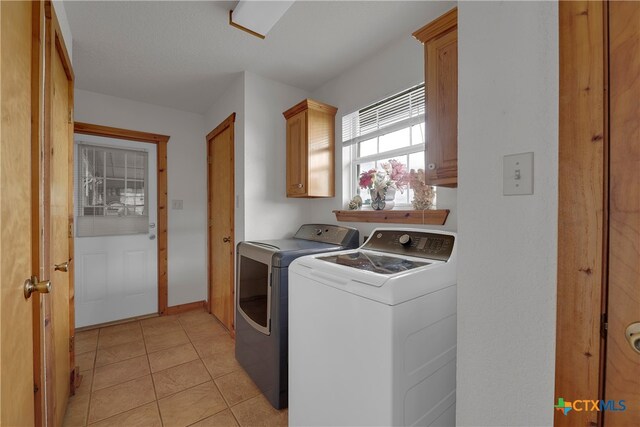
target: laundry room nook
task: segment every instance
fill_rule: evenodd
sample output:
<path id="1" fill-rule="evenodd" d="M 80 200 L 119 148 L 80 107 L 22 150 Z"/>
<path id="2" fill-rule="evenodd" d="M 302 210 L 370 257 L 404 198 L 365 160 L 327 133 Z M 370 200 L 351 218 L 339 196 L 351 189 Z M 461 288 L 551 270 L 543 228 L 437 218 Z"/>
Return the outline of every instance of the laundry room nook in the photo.
<path id="1" fill-rule="evenodd" d="M 640 69 L 640 2 L 607 0 L 563 1 L 382 0 L 346 1 L 267 0 L 177 1 L 0 0 L 0 427 L 365 426 L 640 426 Z"/>

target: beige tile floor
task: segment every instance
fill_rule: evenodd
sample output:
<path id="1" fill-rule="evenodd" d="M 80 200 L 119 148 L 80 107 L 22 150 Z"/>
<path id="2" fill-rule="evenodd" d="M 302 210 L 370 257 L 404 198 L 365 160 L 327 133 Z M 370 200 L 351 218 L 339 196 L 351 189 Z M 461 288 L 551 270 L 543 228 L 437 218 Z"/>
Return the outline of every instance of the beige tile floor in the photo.
<path id="1" fill-rule="evenodd" d="M 287 426 L 287 410 L 277 411 L 271 406 L 234 358 L 234 343 L 228 333 L 214 317 L 202 310 L 179 315 L 153 318 L 76 333 L 76 365 L 80 367 L 82 381 L 74 396 L 70 398 L 63 426 L 163 426 L 167 427 L 196 426 Z"/>

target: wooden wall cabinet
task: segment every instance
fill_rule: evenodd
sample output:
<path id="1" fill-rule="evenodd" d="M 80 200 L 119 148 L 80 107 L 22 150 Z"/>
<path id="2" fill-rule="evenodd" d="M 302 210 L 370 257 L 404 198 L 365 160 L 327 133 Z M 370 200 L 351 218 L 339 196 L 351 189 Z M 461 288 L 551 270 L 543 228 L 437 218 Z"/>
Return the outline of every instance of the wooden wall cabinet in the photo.
<path id="1" fill-rule="evenodd" d="M 457 70 L 458 64 L 457 39 L 457 8 L 455 8 L 413 33 L 414 37 L 424 44 L 425 59 L 426 147 L 426 169 L 425 174 L 427 183 L 432 185 L 450 187 L 457 187 L 457 132 L 458 86 Z"/>
<path id="2" fill-rule="evenodd" d="M 309 99 L 306 99 L 283 113 L 286 120 L 286 183 L 287 197 L 310 198 L 335 196 L 335 116 L 337 111 L 335 107 Z"/>

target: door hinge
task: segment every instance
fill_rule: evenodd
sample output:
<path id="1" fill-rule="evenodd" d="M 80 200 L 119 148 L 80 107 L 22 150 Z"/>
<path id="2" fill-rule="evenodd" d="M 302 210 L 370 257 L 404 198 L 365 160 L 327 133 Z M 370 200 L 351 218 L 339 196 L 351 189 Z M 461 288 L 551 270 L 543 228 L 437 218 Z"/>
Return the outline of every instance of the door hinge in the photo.
<path id="1" fill-rule="evenodd" d="M 69 238 L 73 238 L 73 224 L 71 223 L 69 223 L 68 236 Z"/>
<path id="2" fill-rule="evenodd" d="M 74 344 L 75 340 L 73 339 L 76 337 L 72 336 L 70 337 L 69 338 L 69 353 L 74 352 Z"/>
<path id="3" fill-rule="evenodd" d="M 211 164 L 213 163 L 212 158 L 213 157 L 208 157 L 208 163 Z"/>
<path id="4" fill-rule="evenodd" d="M 607 335 L 608 325 L 608 318 L 607 313 L 603 313 L 602 315 L 601 313 L 600 326 L 600 334 L 602 338 L 606 339 Z"/>
<path id="5" fill-rule="evenodd" d="M 68 114 L 68 123 L 71 124 L 72 122 L 72 111 L 73 110 L 69 109 Z"/>
<path id="6" fill-rule="evenodd" d="M 35 393 L 37 393 L 39 390 L 39 388 L 37 384 L 34 384 L 33 391 Z"/>

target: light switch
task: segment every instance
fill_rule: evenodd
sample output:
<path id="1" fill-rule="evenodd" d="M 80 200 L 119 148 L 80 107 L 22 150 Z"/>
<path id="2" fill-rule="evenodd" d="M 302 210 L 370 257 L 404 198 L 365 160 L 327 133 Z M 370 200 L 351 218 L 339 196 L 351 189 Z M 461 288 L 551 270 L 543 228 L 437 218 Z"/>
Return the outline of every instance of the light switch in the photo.
<path id="1" fill-rule="evenodd" d="M 172 210 L 182 210 L 183 208 L 183 200 L 172 200 Z"/>
<path id="2" fill-rule="evenodd" d="M 504 156 L 503 161 L 503 195 L 533 195 L 533 152 L 524 153 Z"/>

